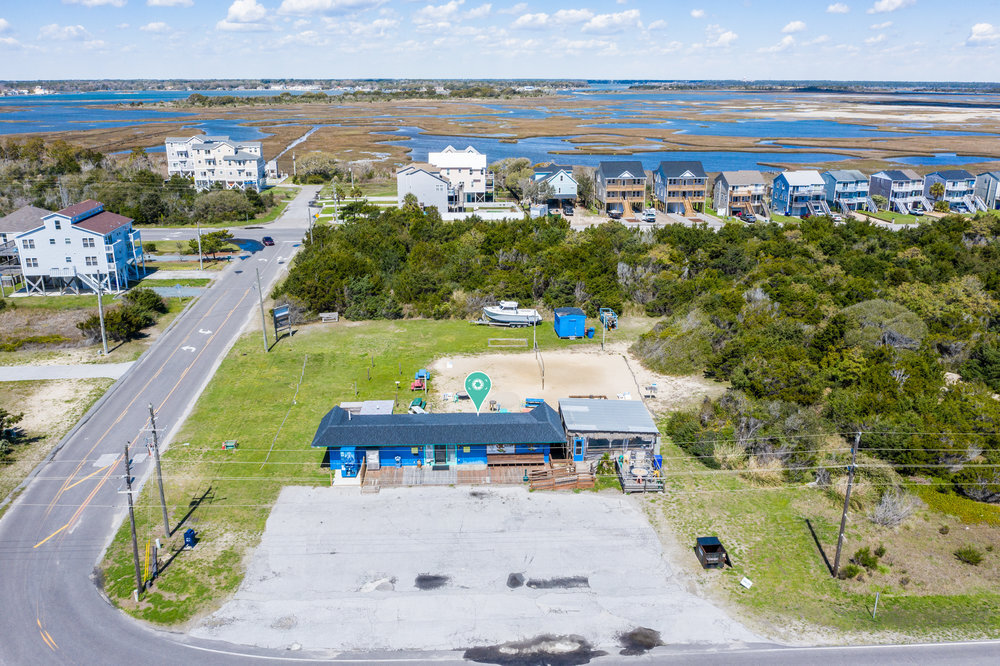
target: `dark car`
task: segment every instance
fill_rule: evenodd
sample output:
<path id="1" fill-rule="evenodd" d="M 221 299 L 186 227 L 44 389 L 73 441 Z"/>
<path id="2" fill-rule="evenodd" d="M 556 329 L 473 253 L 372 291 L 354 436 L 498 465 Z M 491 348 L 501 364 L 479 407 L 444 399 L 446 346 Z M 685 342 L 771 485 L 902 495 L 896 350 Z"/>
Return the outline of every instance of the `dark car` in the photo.
<path id="1" fill-rule="evenodd" d="M 574 213 L 574 209 L 572 205 L 568 204 L 564 204 L 562 207 L 562 211 L 564 216 L 572 216 Z"/>
<path id="2" fill-rule="evenodd" d="M 264 236 L 262 239 L 262 244 L 265 246 L 271 246 L 275 245 L 275 243 L 272 237 L 268 236 Z"/>

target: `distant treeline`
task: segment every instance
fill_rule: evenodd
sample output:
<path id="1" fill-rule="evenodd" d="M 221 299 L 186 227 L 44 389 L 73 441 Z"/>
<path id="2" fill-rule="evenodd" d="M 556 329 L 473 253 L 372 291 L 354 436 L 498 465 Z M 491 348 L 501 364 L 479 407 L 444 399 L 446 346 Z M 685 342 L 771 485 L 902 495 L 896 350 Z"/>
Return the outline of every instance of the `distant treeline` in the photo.
<path id="1" fill-rule="evenodd" d="M 812 81 L 780 80 L 691 80 L 689 81 L 619 81 L 618 83 L 627 84 L 630 90 L 740 90 L 766 92 L 841 93 L 904 94 L 931 93 L 987 93 L 1000 92 L 1000 83 L 962 82 L 918 82 L 896 81 Z M 587 81 L 592 84 L 609 82 Z"/>
<path id="2" fill-rule="evenodd" d="M 204 91 L 272 89 L 276 87 L 313 87 L 323 89 L 346 88 L 368 88 L 387 91 L 408 90 L 442 87 L 454 91 L 487 87 L 495 88 L 528 87 L 555 89 L 586 86 L 582 81 L 530 79 L 500 79 L 490 80 L 468 79 L 300 79 L 279 78 L 275 79 L 172 79 L 160 80 L 138 79 L 54 80 L 0 80 L 0 88 L 22 89 L 38 86 L 56 92 L 133 91 L 140 90 L 200 90 Z"/>
<path id="3" fill-rule="evenodd" d="M 538 89 L 530 90 L 508 87 L 501 88 L 487 85 L 449 90 L 439 93 L 433 87 L 388 91 L 355 91 L 332 95 L 319 91 L 309 91 L 297 94 L 286 92 L 276 95 L 253 96 L 233 95 L 208 96 L 198 93 L 190 95 L 185 102 L 177 102 L 165 103 L 171 105 L 185 104 L 207 107 L 317 103 L 338 103 L 358 101 L 387 101 L 403 99 L 493 98 L 532 97 L 544 95 L 546 91 Z"/>

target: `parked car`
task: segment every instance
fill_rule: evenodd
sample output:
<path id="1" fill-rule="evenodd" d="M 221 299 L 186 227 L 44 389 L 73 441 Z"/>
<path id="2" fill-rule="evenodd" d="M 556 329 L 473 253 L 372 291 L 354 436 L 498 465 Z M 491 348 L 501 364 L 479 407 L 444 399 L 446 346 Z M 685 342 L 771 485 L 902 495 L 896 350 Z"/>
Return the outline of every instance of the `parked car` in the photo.
<path id="1" fill-rule="evenodd" d="M 563 204 L 562 209 L 563 215 L 568 217 L 569 216 L 573 216 L 574 212 L 574 209 L 572 205 L 567 203 L 568 204 Z"/>
<path id="2" fill-rule="evenodd" d="M 740 214 L 740 216 L 744 222 L 750 223 L 754 223 L 757 221 L 757 217 L 753 213 L 744 213 Z"/>
<path id="3" fill-rule="evenodd" d="M 608 211 L 608 216 L 612 219 L 618 220 L 622 218 L 623 214 L 622 210 L 618 209 L 613 209 Z"/>
<path id="4" fill-rule="evenodd" d="M 276 244 L 275 243 L 272 237 L 268 236 L 264 236 L 262 239 L 262 244 L 265 246 L 273 246 Z"/>
<path id="5" fill-rule="evenodd" d="M 843 222 L 843 216 L 835 213 L 831 215 L 831 219 L 836 223 Z"/>
<path id="6" fill-rule="evenodd" d="M 655 210 L 651 209 L 645 209 L 641 215 L 641 221 L 651 223 L 656 222 L 656 215 Z"/>

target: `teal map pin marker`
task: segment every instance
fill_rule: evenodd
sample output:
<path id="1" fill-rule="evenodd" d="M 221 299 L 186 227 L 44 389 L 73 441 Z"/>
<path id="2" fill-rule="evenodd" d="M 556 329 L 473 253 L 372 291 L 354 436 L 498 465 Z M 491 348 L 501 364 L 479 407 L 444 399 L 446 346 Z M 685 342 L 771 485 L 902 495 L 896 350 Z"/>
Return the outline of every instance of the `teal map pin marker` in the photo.
<path id="1" fill-rule="evenodd" d="M 468 375 L 465 381 L 465 389 L 476 407 L 478 414 L 491 389 L 492 383 L 490 378 L 485 372 L 477 371 Z"/>

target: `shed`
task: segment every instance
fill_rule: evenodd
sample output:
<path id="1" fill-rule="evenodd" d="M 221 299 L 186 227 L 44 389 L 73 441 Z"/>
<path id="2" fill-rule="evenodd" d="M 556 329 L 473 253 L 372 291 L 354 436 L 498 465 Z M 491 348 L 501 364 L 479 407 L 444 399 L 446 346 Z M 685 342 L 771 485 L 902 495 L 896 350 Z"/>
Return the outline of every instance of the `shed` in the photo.
<path id="1" fill-rule="evenodd" d="M 599 459 L 606 453 L 613 455 L 630 450 L 639 451 L 651 456 L 657 451 L 659 442 L 659 430 L 642 401 L 632 400 L 614 400 L 583 398 L 566 398 L 559 400 L 559 414 L 566 433 L 567 450 L 576 461 Z"/>
<path id="2" fill-rule="evenodd" d="M 586 330 L 586 316 L 583 310 L 577 307 L 563 307 L 554 309 L 554 329 L 557 336 L 561 338 L 584 337 Z"/>

